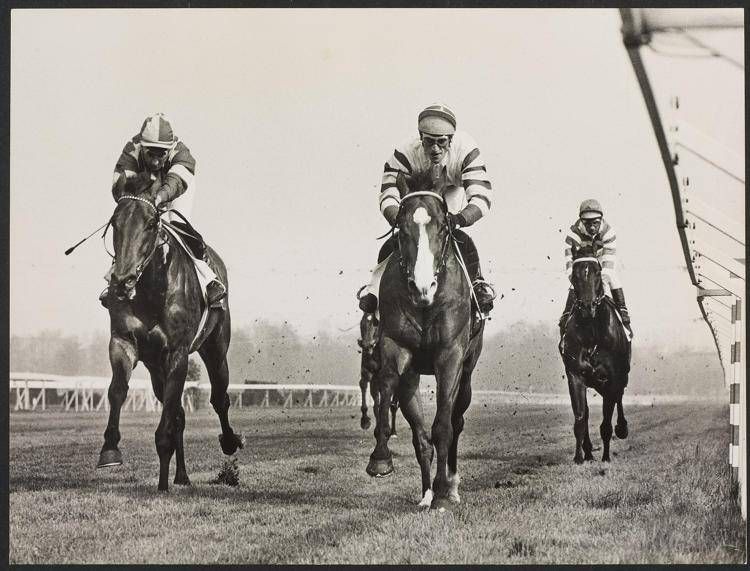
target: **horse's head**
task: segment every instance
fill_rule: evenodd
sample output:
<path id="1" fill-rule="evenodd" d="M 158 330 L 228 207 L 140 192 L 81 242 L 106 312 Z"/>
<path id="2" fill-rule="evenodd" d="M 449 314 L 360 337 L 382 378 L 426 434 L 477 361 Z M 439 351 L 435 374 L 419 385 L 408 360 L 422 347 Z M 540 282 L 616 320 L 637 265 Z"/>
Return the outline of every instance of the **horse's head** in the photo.
<path id="1" fill-rule="evenodd" d="M 573 264 L 571 280 L 576 296 L 576 309 L 583 318 L 595 318 L 598 307 L 604 297 L 600 263 L 593 248 L 585 246 L 573 250 Z"/>
<path id="2" fill-rule="evenodd" d="M 447 208 L 443 195 L 446 184 L 446 171 L 444 166 L 437 181 L 433 181 L 429 172 L 418 172 L 408 177 L 402 173 L 398 175 L 396 183 L 401 197 L 401 204 L 397 220 L 401 270 L 406 277 L 408 290 L 411 300 L 417 307 L 428 307 L 433 303 L 440 274 L 445 266 L 449 247 L 450 230 L 447 223 Z"/>
<path id="3" fill-rule="evenodd" d="M 360 339 L 358 340 L 358 344 L 362 349 L 363 353 L 370 354 L 373 352 L 378 340 L 378 325 L 379 323 L 374 313 L 364 313 L 360 322 Z"/>
<path id="4" fill-rule="evenodd" d="M 157 249 L 157 238 L 160 228 L 160 212 L 154 204 L 154 199 L 160 186 L 160 179 L 153 180 L 147 172 L 128 179 L 121 177 L 114 190 L 114 195 L 117 205 L 110 221 L 112 226 L 115 261 L 110 284 L 110 292 L 118 299 L 133 298 L 135 294 L 135 285 Z"/>

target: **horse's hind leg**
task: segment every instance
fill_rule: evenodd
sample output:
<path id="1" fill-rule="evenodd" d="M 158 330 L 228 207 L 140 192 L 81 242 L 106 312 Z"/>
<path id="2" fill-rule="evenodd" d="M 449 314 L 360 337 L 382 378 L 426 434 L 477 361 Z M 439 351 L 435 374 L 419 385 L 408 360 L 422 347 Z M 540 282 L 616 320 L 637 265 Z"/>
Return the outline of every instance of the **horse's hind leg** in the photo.
<path id="1" fill-rule="evenodd" d="M 183 442 L 183 435 L 185 427 L 185 413 L 184 409 L 180 404 L 177 414 L 175 441 L 176 472 L 175 474 L 174 483 L 178 485 L 191 485 L 186 469 Z"/>
<path id="2" fill-rule="evenodd" d="M 231 455 L 244 445 L 242 434 L 235 434 L 229 422 L 228 415 L 228 410 L 230 406 L 230 400 L 227 390 L 229 383 L 229 375 L 226 357 L 230 337 L 228 315 L 224 324 L 210 335 L 199 349 L 199 353 L 207 369 L 211 385 L 211 392 L 210 401 L 219 418 L 222 431 L 219 439 L 222 450 L 225 455 Z"/>
<path id="3" fill-rule="evenodd" d="M 422 403 L 418 388 L 419 375 L 415 373 L 408 373 L 401 379 L 398 390 L 398 398 L 402 412 L 412 430 L 412 439 L 416 457 L 420 467 L 421 476 L 422 492 L 420 507 L 427 507 L 431 505 L 433 495 L 431 490 L 430 471 L 434 450 L 428 434 L 424 426 Z"/>
<path id="4" fill-rule="evenodd" d="M 367 370 L 363 361 L 367 358 L 363 350 L 362 360 L 360 380 L 359 384 L 361 392 L 361 419 L 360 424 L 362 429 L 368 429 L 371 425 L 371 420 L 367 413 L 368 409 L 366 399 L 366 395 L 368 383 L 370 383 L 372 379 L 372 375 Z"/>
<path id="5" fill-rule="evenodd" d="M 603 398 L 603 419 L 600 428 L 600 432 L 603 444 L 603 449 L 602 462 L 610 462 L 610 442 L 612 434 L 612 426 L 611 422 L 616 402 L 614 398 L 608 395 Z"/>
<path id="6" fill-rule="evenodd" d="M 588 422 L 586 394 L 586 387 L 581 378 L 576 374 L 566 371 L 568 378 L 568 385 L 574 418 L 574 424 L 573 428 L 576 441 L 574 460 L 575 464 L 581 464 L 584 460 L 584 455 L 582 454 L 584 441 L 586 440 L 588 431 Z"/>
<path id="7" fill-rule="evenodd" d="M 391 402 L 390 406 L 391 420 L 391 438 L 397 438 L 396 422 L 397 412 L 399 405 L 399 401 L 396 396 Z"/>
<path id="8" fill-rule="evenodd" d="M 129 380 L 136 362 L 136 352 L 131 343 L 118 337 L 111 337 L 109 347 L 110 362 L 112 370 L 112 379 L 108 391 L 108 397 L 110 408 L 108 423 L 104 433 L 104 443 L 100 453 L 97 468 L 111 467 L 122 464 L 122 455 L 118 447 L 121 436 L 119 429 L 119 425 L 121 409 L 127 395 Z"/>
<path id="9" fill-rule="evenodd" d="M 614 431 L 616 436 L 620 439 L 626 439 L 628 435 L 628 424 L 626 419 L 625 419 L 622 402 L 622 393 L 617 401 L 617 422 Z"/>
<path id="10" fill-rule="evenodd" d="M 464 414 L 470 405 L 472 393 L 471 388 L 471 371 L 464 370 L 452 414 L 453 439 L 449 448 L 447 464 L 448 468 L 449 498 L 452 502 L 459 503 L 460 499 L 458 488 L 460 481 L 457 465 L 457 454 L 459 437 L 463 430 L 464 426 Z"/>
<path id="11" fill-rule="evenodd" d="M 586 402 L 585 409 L 585 429 L 582 446 L 585 461 L 593 461 L 593 446 L 590 438 L 589 431 L 589 408 Z"/>

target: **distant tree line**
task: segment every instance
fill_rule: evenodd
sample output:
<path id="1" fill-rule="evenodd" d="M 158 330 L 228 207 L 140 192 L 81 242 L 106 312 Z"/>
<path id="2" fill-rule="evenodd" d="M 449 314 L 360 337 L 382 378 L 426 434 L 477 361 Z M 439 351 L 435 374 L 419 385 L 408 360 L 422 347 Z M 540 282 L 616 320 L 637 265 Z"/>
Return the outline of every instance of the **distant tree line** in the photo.
<path id="1" fill-rule="evenodd" d="M 304 336 L 298 333 L 289 322 L 275 323 L 259 320 L 251 325 L 234 329 L 228 357 L 231 383 L 295 383 L 355 385 L 359 380 L 359 352 L 356 328 L 335 336 L 326 332 Z M 517 322 L 484 340 L 484 348 L 473 378 L 474 388 L 513 391 L 567 393 L 567 383 L 557 349 L 557 330 L 540 323 Z M 629 389 L 631 393 L 717 395 L 724 391 L 722 371 L 714 351 L 699 352 L 688 349 L 666 352 L 656 347 L 643 347 L 635 343 L 633 353 Z M 111 374 L 108 356 L 109 336 L 97 331 L 84 339 L 57 331 L 43 331 L 33 336 L 10 336 L 10 370 L 17 372 L 33 372 L 73 375 L 107 376 Z M 193 353 L 189 369 L 189 380 L 208 380 L 200 358 Z M 139 365 L 140 377 L 146 374 Z"/>

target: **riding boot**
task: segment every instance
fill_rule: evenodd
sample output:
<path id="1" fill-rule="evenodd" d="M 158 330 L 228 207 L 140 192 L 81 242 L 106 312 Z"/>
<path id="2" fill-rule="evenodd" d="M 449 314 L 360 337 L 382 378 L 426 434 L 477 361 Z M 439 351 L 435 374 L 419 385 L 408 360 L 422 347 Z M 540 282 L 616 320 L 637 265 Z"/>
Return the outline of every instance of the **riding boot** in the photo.
<path id="1" fill-rule="evenodd" d="M 622 320 L 624 326 L 625 326 L 632 336 L 632 330 L 630 324 L 630 319 L 628 310 L 626 306 L 623 289 L 619 288 L 617 289 L 611 289 L 612 298 L 620 313 Z"/>
<path id="2" fill-rule="evenodd" d="M 390 254 L 394 252 L 398 245 L 397 238 L 397 233 L 394 232 L 382 245 L 379 251 L 377 261 L 378 264 L 382 263 Z M 368 293 L 360 297 L 358 291 L 359 307 L 364 313 L 373 313 L 377 310 L 378 304 L 378 299 L 374 294 Z"/>
<path id="3" fill-rule="evenodd" d="M 467 234 L 460 230 L 454 230 L 454 235 L 458 241 L 460 250 L 465 262 L 467 271 L 471 279 L 473 289 L 477 299 L 478 305 L 478 309 L 483 315 L 487 315 L 494 307 L 494 301 L 496 294 L 492 285 L 484 280 L 482 276 L 478 253 L 475 245 L 473 241 Z"/>
<path id="4" fill-rule="evenodd" d="M 225 309 L 225 305 L 223 301 L 227 294 L 227 287 L 219 280 L 218 275 L 215 279 L 208 283 L 206 287 L 207 303 L 211 308 L 220 309 Z M 203 255 L 201 259 L 217 274 L 210 259 L 207 248 L 204 242 L 201 239 Z"/>
<path id="5" fill-rule="evenodd" d="M 575 293 L 573 289 L 569 288 L 566 302 L 565 306 L 564 311 L 559 321 L 560 335 L 562 337 L 564 333 L 565 327 L 575 302 Z"/>

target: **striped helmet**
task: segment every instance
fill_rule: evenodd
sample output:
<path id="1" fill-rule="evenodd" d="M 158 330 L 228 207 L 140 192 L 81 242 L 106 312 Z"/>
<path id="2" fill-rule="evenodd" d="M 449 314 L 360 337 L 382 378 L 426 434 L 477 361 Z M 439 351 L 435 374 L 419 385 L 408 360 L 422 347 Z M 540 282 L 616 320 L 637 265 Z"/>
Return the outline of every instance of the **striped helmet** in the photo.
<path id="1" fill-rule="evenodd" d="M 170 123 L 162 113 L 157 113 L 146 118 L 142 126 L 140 133 L 142 145 L 148 147 L 170 148 L 175 144 L 176 140 Z"/>
<path id="2" fill-rule="evenodd" d="M 433 135 L 451 135 L 455 133 L 456 127 L 456 117 L 452 110 L 446 106 L 441 104 L 436 104 L 429 106 L 420 112 L 418 118 L 418 128 L 421 133 Z"/>
<path id="3" fill-rule="evenodd" d="M 579 209 L 579 215 L 581 219 L 592 219 L 599 218 L 603 216 L 603 212 L 602 208 L 600 204 L 597 200 L 593 199 L 587 199 L 582 202 Z"/>

